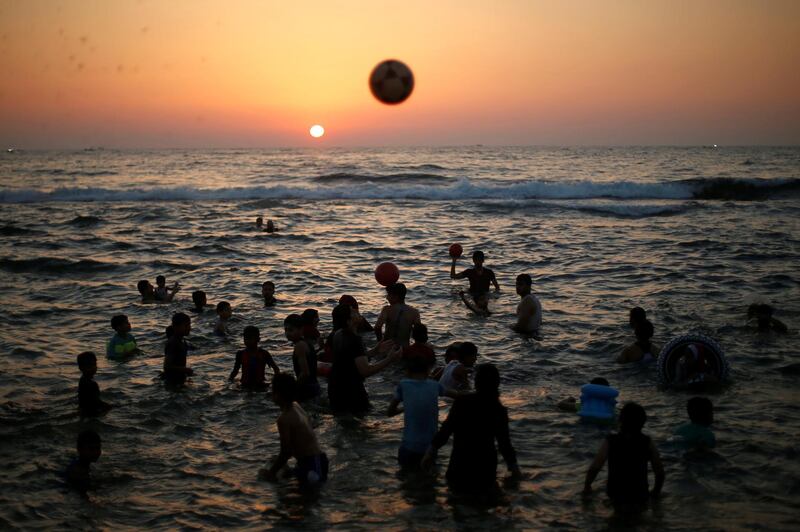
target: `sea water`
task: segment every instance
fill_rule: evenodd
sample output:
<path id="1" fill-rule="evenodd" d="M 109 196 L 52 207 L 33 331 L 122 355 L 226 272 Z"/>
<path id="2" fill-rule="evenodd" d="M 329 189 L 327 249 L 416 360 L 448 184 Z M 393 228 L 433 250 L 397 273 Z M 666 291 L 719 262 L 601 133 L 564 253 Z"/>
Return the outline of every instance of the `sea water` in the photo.
<path id="1" fill-rule="evenodd" d="M 600 528 L 617 525 L 603 493 L 605 471 L 595 482 L 595 497 L 585 502 L 579 496 L 587 466 L 610 428 L 584 424 L 556 406 L 593 377 L 602 376 L 621 392 L 619 402 L 638 401 L 648 410 L 646 431 L 658 444 L 667 469 L 663 498 L 639 519 L 640 526 L 656 529 L 798 529 L 800 496 L 798 352 L 800 233 L 800 148 L 548 148 L 471 146 L 458 148 L 86 151 L 19 151 L 0 155 L 0 462 L 0 525 L 4 528 L 238 527 L 355 528 Z M 330 328 L 330 312 L 342 294 L 352 294 L 371 323 L 386 300 L 372 272 L 383 260 L 396 263 L 436 347 L 466 339 L 478 344 L 480 362 L 496 363 L 502 375 L 502 400 L 509 410 L 511 436 L 525 477 L 518 485 L 502 483 L 502 497 L 482 506 L 450 495 L 443 477 L 450 445 L 441 450 L 436 480 L 398 477 L 396 459 L 403 419 L 383 415 L 402 372 L 395 367 L 366 380 L 374 410 L 362 419 L 332 417 L 324 399 L 307 408 L 331 463 L 330 479 L 318 496 L 301 496 L 292 482 L 269 483 L 257 480 L 257 470 L 278 453 L 277 409 L 266 393 L 246 393 L 227 381 L 245 325 L 260 326 L 262 341 L 284 370 L 291 371 L 291 347 L 283 335 L 282 321 L 289 313 L 318 308 L 323 332 Z M 654 367 L 614 364 L 614 358 L 632 338 L 626 315 L 633 305 L 647 308 L 659 344 L 693 329 L 713 336 L 724 346 L 732 367 L 731 382 L 713 395 L 718 448 L 703 458 L 687 455 L 668 439 L 685 420 L 687 393 L 658 389 Z M 193 318 L 189 364 L 196 372 L 184 391 L 168 391 L 157 377 L 163 361 L 164 330 L 174 312 L 188 310 L 195 289 L 205 289 L 210 303 L 228 300 L 235 310 L 227 339 L 213 336 L 214 309 Z M 457 269 L 468 267 L 472 250 L 483 250 L 502 287 L 490 300 L 491 318 L 473 317 L 458 299 L 465 282 L 449 280 L 448 245 L 458 242 L 466 249 Z M 91 427 L 103 438 L 103 455 L 93 468 L 96 487 L 86 501 L 65 487 L 59 475 L 74 455 L 76 434 Z M 98 352 L 97 383 L 114 410 L 97 420 L 80 420 L 77 410 L 78 352 Z M 540 342 L 511 331 L 517 300 L 513 282 L 518 273 L 530 273 L 545 314 Z M 144 354 L 122 363 L 104 357 L 112 315 L 126 313 Z M 162 274 L 183 287 L 171 304 L 141 304 L 135 283 Z M 745 324 L 748 304 L 770 302 L 790 333 L 758 333 Z M 276 282 L 278 305 L 264 309 L 259 288 L 265 279 Z M 274 221 L 279 231 L 271 235 L 253 226 L 257 215 Z M 440 420 L 450 404 L 442 401 Z"/>

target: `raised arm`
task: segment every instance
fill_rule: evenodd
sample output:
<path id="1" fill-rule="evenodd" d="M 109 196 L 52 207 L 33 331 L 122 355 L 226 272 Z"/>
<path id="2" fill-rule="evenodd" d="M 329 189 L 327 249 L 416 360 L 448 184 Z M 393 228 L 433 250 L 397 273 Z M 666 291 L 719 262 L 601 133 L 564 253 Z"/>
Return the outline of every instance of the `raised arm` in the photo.
<path id="1" fill-rule="evenodd" d="M 455 256 L 452 260 L 450 272 L 450 278 L 453 279 L 462 279 L 466 276 L 464 272 L 458 273 L 458 275 L 455 271 L 455 267 L 457 259 Z"/>

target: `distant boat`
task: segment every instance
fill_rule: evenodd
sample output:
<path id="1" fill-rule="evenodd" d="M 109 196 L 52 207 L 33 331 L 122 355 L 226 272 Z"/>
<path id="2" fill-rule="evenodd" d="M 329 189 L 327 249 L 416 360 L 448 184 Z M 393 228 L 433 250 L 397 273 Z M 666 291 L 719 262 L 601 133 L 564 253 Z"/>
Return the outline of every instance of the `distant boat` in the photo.
<path id="1" fill-rule="evenodd" d="M 16 148 L 10 147 L 11 148 L 7 148 L 7 152 L 10 153 L 15 153 L 17 151 Z"/>

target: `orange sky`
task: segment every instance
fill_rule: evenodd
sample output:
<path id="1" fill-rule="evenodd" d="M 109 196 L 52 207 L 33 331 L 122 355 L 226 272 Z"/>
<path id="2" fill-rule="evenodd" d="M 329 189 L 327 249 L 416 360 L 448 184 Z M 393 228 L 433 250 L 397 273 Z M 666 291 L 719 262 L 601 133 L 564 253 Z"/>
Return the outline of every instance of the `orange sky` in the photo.
<path id="1" fill-rule="evenodd" d="M 800 1 L 523 1 L 344 1 L 78 0 L 74 1 L 0 0 L 0 145 L 23 147 L 255 147 L 328 145 L 533 144 L 800 144 Z M 384 58 L 400 58 L 412 68 L 417 82 L 414 94 L 400 106 L 383 106 L 371 97 L 366 80 L 373 66 Z M 325 125 L 327 136 L 315 141 L 307 133 L 313 123 Z"/>

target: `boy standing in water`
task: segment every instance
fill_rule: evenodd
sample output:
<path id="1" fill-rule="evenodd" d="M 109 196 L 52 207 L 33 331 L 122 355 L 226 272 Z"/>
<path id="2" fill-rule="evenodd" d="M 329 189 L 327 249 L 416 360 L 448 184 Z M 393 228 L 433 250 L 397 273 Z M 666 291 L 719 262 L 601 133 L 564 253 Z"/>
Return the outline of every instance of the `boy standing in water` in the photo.
<path id="1" fill-rule="evenodd" d="M 689 448 L 702 450 L 714 448 L 716 444 L 715 434 L 709 429 L 713 422 L 713 404 L 708 398 L 702 397 L 691 397 L 687 403 L 687 411 L 691 422 L 680 426 L 676 431 L 676 434 L 681 440 L 684 445 Z"/>
<path id="2" fill-rule="evenodd" d="M 646 420 L 646 414 L 643 408 L 635 403 L 627 403 L 622 409 L 619 417 L 620 425 L 620 433 L 607 436 L 597 454 L 587 473 L 583 492 L 586 497 L 592 493 L 591 485 L 599 472 L 608 460 L 609 466 L 607 484 L 607 494 L 616 508 L 623 510 L 638 510 L 647 503 L 648 497 L 659 497 L 664 480 L 664 469 L 657 449 L 651 439 L 641 432 Z M 648 482 L 648 463 L 652 465 L 655 476 L 655 485 L 650 493 Z"/>
<path id="3" fill-rule="evenodd" d="M 268 480 L 276 480 L 278 472 L 285 466 L 290 458 L 295 457 L 297 464 L 294 473 L 303 489 L 312 488 L 327 480 L 328 472 L 328 458 L 321 450 L 316 436 L 306 414 L 300 405 L 295 401 L 297 390 L 295 379 L 291 375 L 285 373 L 274 376 L 272 383 L 272 396 L 275 403 L 279 406 L 281 413 L 277 420 L 277 424 L 280 436 L 280 452 L 269 469 L 260 470 L 261 475 Z"/>
<path id="4" fill-rule="evenodd" d="M 179 283 L 175 282 L 169 289 L 166 285 L 166 279 L 162 274 L 156 277 L 157 286 L 154 291 L 156 300 L 164 302 L 168 302 L 172 300 L 175 294 L 180 288 Z"/>
<path id="5" fill-rule="evenodd" d="M 429 378 L 429 363 L 424 356 L 411 356 L 407 361 L 407 377 L 401 380 L 389 405 L 387 415 L 391 417 L 403 411 L 404 415 L 403 437 L 398 453 L 398 461 L 402 469 L 418 469 L 425 454 L 438 428 L 438 398 L 448 393 L 440 383 Z M 399 410 L 398 405 L 402 402 L 405 410 Z M 450 392 L 450 396 L 456 396 L 455 392 Z"/>
<path id="6" fill-rule="evenodd" d="M 273 371 L 275 375 L 279 374 L 280 370 L 267 350 L 260 348 L 258 345 L 260 338 L 260 332 L 258 328 L 254 326 L 245 326 L 243 333 L 243 337 L 245 349 L 241 350 L 236 353 L 235 365 L 229 377 L 230 382 L 234 381 L 241 367 L 242 370 L 241 385 L 248 388 L 260 389 L 266 387 L 265 374 L 267 364 Z"/>
<path id="7" fill-rule="evenodd" d="M 191 320 L 189 316 L 184 313 L 175 313 L 172 318 L 172 333 L 169 337 L 164 349 L 165 355 L 163 369 L 163 377 L 167 384 L 175 386 L 183 384 L 186 380 L 187 376 L 191 376 L 193 372 L 191 368 L 187 367 L 186 362 L 188 347 L 185 338 L 191 330 Z"/>
<path id="8" fill-rule="evenodd" d="M 296 314 L 291 314 L 284 321 L 284 325 L 286 338 L 294 344 L 293 361 L 294 370 L 297 380 L 296 400 L 301 401 L 316 397 L 320 394 L 320 388 L 317 378 L 317 358 L 314 346 L 303 337 L 303 320 L 301 316 Z"/>
<path id="9" fill-rule="evenodd" d="M 200 313 L 204 312 L 204 309 L 207 304 L 207 297 L 206 293 L 202 290 L 197 290 L 192 293 L 192 299 L 194 306 L 191 310 L 196 313 Z"/>
<path id="10" fill-rule="evenodd" d="M 475 251 L 472 256 L 474 268 L 469 268 L 459 273 L 455 273 L 455 266 L 458 257 L 453 257 L 451 266 L 450 275 L 450 279 L 459 279 L 468 278 L 470 283 L 469 292 L 474 298 L 476 295 L 487 294 L 490 289 L 490 284 L 494 285 L 496 291 L 500 290 L 497 280 L 493 271 L 483 267 L 485 257 L 483 251 Z"/>
<path id="11" fill-rule="evenodd" d="M 117 315 L 111 318 L 111 326 L 115 331 L 115 335 L 107 342 L 107 357 L 114 359 L 122 359 L 129 356 L 140 354 L 140 350 L 138 348 L 134 337 L 130 334 L 131 326 L 126 315 Z"/>
<path id="12" fill-rule="evenodd" d="M 420 323 L 420 314 L 415 308 L 405 304 L 407 289 L 403 283 L 396 283 L 386 287 L 388 306 L 383 307 L 374 327 L 375 333 L 379 342 L 383 340 L 392 340 L 399 346 L 407 346 L 410 342 L 412 325 Z M 387 326 L 384 334 L 383 330 L 383 324 Z"/>
<path id="13" fill-rule="evenodd" d="M 66 478 L 67 482 L 77 489 L 80 493 L 85 494 L 88 490 L 90 486 L 90 472 L 91 464 L 97 461 L 102 453 L 101 444 L 101 440 L 98 434 L 92 430 L 85 430 L 78 435 L 77 442 L 77 447 L 78 457 L 69 464 L 66 470 Z"/>
<path id="14" fill-rule="evenodd" d="M 538 335 L 542 319 L 542 310 L 540 302 L 536 296 L 532 294 L 532 277 L 528 274 L 519 274 L 516 279 L 516 292 L 522 298 L 517 308 L 517 321 L 513 327 L 516 332 L 524 334 Z"/>
<path id="15" fill-rule="evenodd" d="M 94 417 L 104 413 L 111 409 L 111 405 L 101 400 L 99 387 L 93 378 L 97 371 L 97 362 L 96 355 L 92 352 L 82 352 L 77 357 L 77 362 L 82 375 L 79 382 L 78 394 L 79 408 L 82 416 Z"/>

